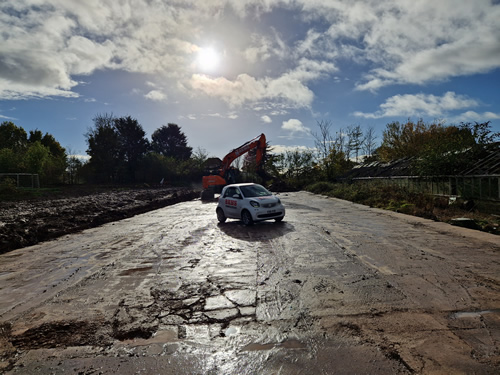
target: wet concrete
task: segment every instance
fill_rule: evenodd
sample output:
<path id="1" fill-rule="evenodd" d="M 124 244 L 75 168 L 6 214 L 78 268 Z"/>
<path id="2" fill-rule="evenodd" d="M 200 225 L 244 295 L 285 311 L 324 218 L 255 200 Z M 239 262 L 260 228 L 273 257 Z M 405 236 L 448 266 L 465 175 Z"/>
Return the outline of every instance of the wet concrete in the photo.
<path id="1" fill-rule="evenodd" d="M 283 223 L 263 222 L 247 228 L 237 220 L 218 225 L 215 214 L 215 203 L 185 202 L 0 256 L 0 370 L 8 374 L 63 373 L 102 374 L 295 374 L 316 373 L 399 374 L 472 373 L 491 374 L 500 373 L 500 241 L 497 236 L 300 192 L 279 195 L 288 210 Z"/>

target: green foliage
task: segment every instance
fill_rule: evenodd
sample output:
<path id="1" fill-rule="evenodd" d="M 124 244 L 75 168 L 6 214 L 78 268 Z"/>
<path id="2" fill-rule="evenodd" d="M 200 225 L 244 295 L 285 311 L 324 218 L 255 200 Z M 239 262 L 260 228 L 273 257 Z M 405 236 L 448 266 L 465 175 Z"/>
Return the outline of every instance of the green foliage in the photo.
<path id="1" fill-rule="evenodd" d="M 327 156 L 322 162 L 323 169 L 325 176 L 328 180 L 332 180 L 336 177 L 344 174 L 350 170 L 356 164 L 348 159 L 342 151 L 338 151 L 332 148 Z"/>
<path id="2" fill-rule="evenodd" d="M 25 158 L 26 168 L 29 173 L 40 174 L 43 172 L 43 169 L 48 162 L 50 156 L 50 152 L 47 147 L 43 146 L 40 141 L 36 141 L 30 145 L 26 153 Z"/>
<path id="3" fill-rule="evenodd" d="M 347 172 L 355 165 L 361 157 L 360 153 L 364 151 L 369 158 L 375 150 L 375 142 L 376 138 L 373 128 L 369 128 L 365 131 L 358 125 L 351 125 L 344 129 L 340 128 L 333 135 L 331 129 L 333 124 L 329 121 L 319 121 L 318 126 L 320 130 L 319 134 L 313 133 L 318 157 L 316 169 L 319 174 L 319 178 L 329 181 L 333 181 Z"/>
<path id="4" fill-rule="evenodd" d="M 2 148 L 0 151 L 0 172 L 5 173 L 13 173 L 25 170 L 22 160 L 22 155 L 13 149 L 9 148 Z"/>
<path id="5" fill-rule="evenodd" d="M 35 173 L 40 175 L 41 180 L 47 184 L 61 182 L 66 168 L 66 156 L 65 149 L 57 142 L 53 136 L 47 133 L 44 136 L 40 130 L 30 131 L 29 139 L 25 130 L 21 127 L 17 126 L 11 122 L 5 122 L 0 125 L 0 172 L 9 173 Z"/>
<path id="6" fill-rule="evenodd" d="M 312 184 L 306 187 L 306 190 L 315 193 L 346 200 L 369 206 L 398 212 L 402 213 L 445 222 L 450 222 L 452 218 L 463 217 L 474 218 L 479 229 L 493 233 L 499 234 L 498 230 L 500 223 L 497 217 L 477 212 L 472 214 L 465 204 L 461 205 L 450 205 L 448 199 L 441 197 L 437 197 L 421 193 L 411 192 L 402 187 L 372 181 L 368 183 L 359 182 L 350 184 L 346 183 L 336 183 L 320 182 Z"/>
<path id="7" fill-rule="evenodd" d="M 94 128 L 90 128 L 86 135 L 86 139 L 88 146 L 87 152 L 90 156 L 89 167 L 93 172 L 93 176 L 88 176 L 98 182 L 115 182 L 117 179 L 118 169 L 120 162 L 120 143 L 117 132 L 114 126 L 114 120 L 113 115 L 105 114 L 103 115 L 97 115 L 93 120 L 94 124 Z"/>
<path id="8" fill-rule="evenodd" d="M 130 117 L 116 118 L 108 114 L 98 115 L 93 119 L 94 127 L 90 129 L 86 135 L 88 147 L 87 152 L 90 157 L 89 163 L 81 168 L 87 180 L 98 182 L 135 182 L 139 181 L 154 184 L 158 184 L 162 179 L 165 183 L 174 185 L 194 179 L 201 180 L 203 163 L 206 159 L 206 152 L 200 149 L 192 157 L 192 148 L 187 146 L 186 137 L 177 124 L 170 124 L 162 127 L 154 132 L 150 144 L 142 127 L 137 120 Z"/>
<path id="9" fill-rule="evenodd" d="M 163 184 L 167 186 L 175 186 L 184 185 L 193 181 L 200 182 L 203 174 L 203 170 L 197 160 L 191 159 L 180 161 L 174 158 L 165 156 L 154 152 L 150 152 L 140 162 L 139 167 L 138 178 L 142 181 L 149 183 L 153 185 L 158 185 L 163 179 Z"/>
<path id="10" fill-rule="evenodd" d="M 425 124 L 421 119 L 416 123 L 409 120 L 404 125 L 397 122 L 388 124 L 383 134 L 384 136 L 382 144 L 378 151 L 381 160 L 388 161 L 404 158 L 413 158 L 412 165 L 413 173 L 419 175 L 447 175 L 458 174 L 469 168 L 484 150 L 484 145 L 494 142 L 499 137 L 499 133 L 492 133 L 489 122 L 471 125 L 463 123 L 459 126 L 438 124 Z"/>
<path id="11" fill-rule="evenodd" d="M 167 157 L 172 157 L 181 160 L 188 160 L 191 156 L 192 148 L 187 146 L 187 138 L 178 125 L 170 123 L 166 126 L 163 126 L 156 130 L 152 135 L 152 150 Z"/>
<path id="12" fill-rule="evenodd" d="M 17 185 L 15 180 L 11 178 L 5 178 L 0 181 L 0 195 L 3 196 L 8 195 L 6 196 L 13 195 L 14 195 L 18 193 Z"/>
<path id="13" fill-rule="evenodd" d="M 146 134 L 142 127 L 137 121 L 129 116 L 120 118 L 114 119 L 114 125 L 118 137 L 120 162 L 124 164 L 125 174 L 122 178 L 127 181 L 136 181 L 136 173 L 139 161 L 142 159 L 149 149 L 149 141 L 145 138 Z"/>
<path id="14" fill-rule="evenodd" d="M 81 173 L 81 172 L 83 165 L 82 161 L 78 159 L 78 158 L 74 156 L 70 156 L 69 158 L 68 156 L 67 166 L 67 170 L 70 184 L 74 184 L 79 182 L 79 178 L 78 178 Z"/>
<path id="15" fill-rule="evenodd" d="M 22 152 L 26 149 L 27 145 L 27 134 L 25 130 L 21 127 L 17 127 L 14 123 L 10 122 L 3 122 L 0 126 L 0 150 L 5 148 L 10 149 L 17 153 L 18 152 Z"/>
<path id="16" fill-rule="evenodd" d="M 39 129 L 31 131 L 28 140 L 28 150 L 25 156 L 26 158 L 26 166 L 29 171 L 38 168 L 39 172 L 30 172 L 40 174 L 41 178 L 47 183 L 57 183 L 62 181 L 67 165 L 67 157 L 65 149 L 57 142 L 53 136 L 48 133 L 44 135 Z M 37 153 L 43 158 L 38 161 L 35 160 Z M 39 145 L 45 148 L 48 153 L 48 155 L 41 149 Z M 36 164 L 40 164 L 37 168 Z"/>
<path id="17" fill-rule="evenodd" d="M 295 190 L 300 189 L 314 181 L 317 174 L 315 169 L 314 156 L 312 151 L 308 150 L 304 151 L 295 150 L 293 151 L 286 151 L 285 153 L 272 156 L 271 160 L 273 161 L 273 170 L 277 172 L 279 176 L 289 189 Z"/>
<path id="18" fill-rule="evenodd" d="M 335 188 L 335 184 L 333 183 L 321 181 L 322 182 L 317 182 L 307 186 L 306 190 L 316 194 L 327 194 L 334 190 Z"/>

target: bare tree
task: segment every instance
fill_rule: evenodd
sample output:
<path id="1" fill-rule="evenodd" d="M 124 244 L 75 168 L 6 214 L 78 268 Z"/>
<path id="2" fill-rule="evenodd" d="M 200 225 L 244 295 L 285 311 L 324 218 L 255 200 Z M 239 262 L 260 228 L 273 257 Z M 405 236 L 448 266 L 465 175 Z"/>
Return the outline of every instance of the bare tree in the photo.
<path id="1" fill-rule="evenodd" d="M 316 122 L 320 130 L 320 133 L 311 133 L 315 139 L 315 144 L 318 154 L 319 160 L 325 160 L 328 156 L 332 147 L 333 147 L 334 142 L 330 132 L 330 128 L 332 127 L 332 122 L 328 120 L 323 120 Z"/>
<path id="2" fill-rule="evenodd" d="M 343 128 L 340 128 L 335 134 L 334 142 L 333 142 L 335 150 L 336 151 L 340 153 L 346 153 L 347 149 L 346 140 L 346 133 Z"/>
<path id="3" fill-rule="evenodd" d="M 347 139 L 348 152 L 346 151 L 348 158 L 351 158 L 353 154 L 357 163 L 358 161 L 359 153 L 363 146 L 364 141 L 362 129 L 361 129 L 360 125 L 350 125 L 347 129 L 347 135 L 348 141 Z"/>
<path id="4" fill-rule="evenodd" d="M 375 133 L 375 130 L 373 126 L 369 126 L 365 131 L 363 146 L 363 152 L 365 153 L 366 157 L 371 157 L 373 154 L 376 148 L 376 143 L 377 137 Z"/>

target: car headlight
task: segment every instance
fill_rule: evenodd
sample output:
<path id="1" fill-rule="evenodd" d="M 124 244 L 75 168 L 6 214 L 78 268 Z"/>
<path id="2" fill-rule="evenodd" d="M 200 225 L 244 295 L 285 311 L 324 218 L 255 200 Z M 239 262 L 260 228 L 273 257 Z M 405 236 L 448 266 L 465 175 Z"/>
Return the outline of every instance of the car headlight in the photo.
<path id="1" fill-rule="evenodd" d="M 256 208 L 260 207 L 260 204 L 258 202 L 254 201 L 251 201 L 249 202 L 252 207 Z"/>

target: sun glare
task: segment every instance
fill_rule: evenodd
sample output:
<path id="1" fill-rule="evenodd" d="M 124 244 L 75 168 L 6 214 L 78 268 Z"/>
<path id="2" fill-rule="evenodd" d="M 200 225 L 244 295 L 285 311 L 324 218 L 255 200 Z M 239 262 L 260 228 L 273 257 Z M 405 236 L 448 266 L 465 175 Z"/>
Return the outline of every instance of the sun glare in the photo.
<path id="1" fill-rule="evenodd" d="M 201 48 L 198 53 L 197 64 L 200 69 L 204 71 L 211 71 L 215 69 L 218 65 L 219 61 L 219 56 L 216 51 L 212 48 Z"/>

